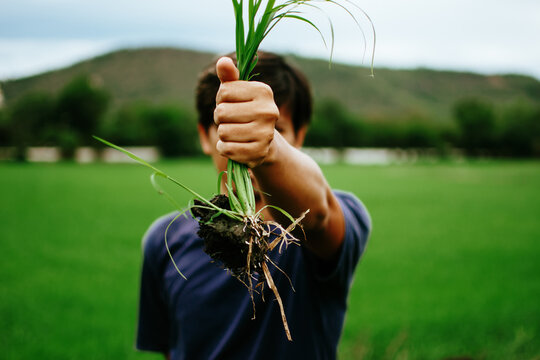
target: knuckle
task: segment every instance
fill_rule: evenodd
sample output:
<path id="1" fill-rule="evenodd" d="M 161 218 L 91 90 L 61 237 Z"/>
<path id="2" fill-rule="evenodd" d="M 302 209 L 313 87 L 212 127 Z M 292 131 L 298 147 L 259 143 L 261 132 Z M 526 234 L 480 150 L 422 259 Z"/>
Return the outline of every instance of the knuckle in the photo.
<path id="1" fill-rule="evenodd" d="M 277 104 L 273 103 L 272 110 L 271 109 L 272 113 L 272 114 L 275 118 L 275 119 L 279 118 L 280 114 L 279 107 L 278 108 Z"/>
<path id="2" fill-rule="evenodd" d="M 259 162 L 263 161 L 266 156 L 267 156 L 268 152 L 268 145 L 267 147 L 265 143 L 264 145 L 259 146 L 257 150 L 253 152 L 253 160 Z"/>
<path id="3" fill-rule="evenodd" d="M 216 144 L 216 149 L 218 153 L 222 155 L 222 152 L 223 144 L 221 140 L 218 140 Z"/>
<path id="4" fill-rule="evenodd" d="M 261 151 L 261 152 L 257 158 L 257 159 L 259 162 L 263 162 L 263 161 L 266 157 L 267 154 L 268 156 L 268 150 L 266 149 L 262 150 Z"/>
<path id="5" fill-rule="evenodd" d="M 222 95 L 223 91 L 221 87 L 220 87 L 217 92 L 216 94 L 216 98 L 215 99 L 216 105 L 218 105 L 223 101 L 223 97 Z"/>
<path id="6" fill-rule="evenodd" d="M 221 156 L 229 157 L 233 155 L 231 148 L 224 142 L 220 140 L 219 140 L 216 147 Z"/>
<path id="7" fill-rule="evenodd" d="M 219 105 L 217 105 L 214 110 L 214 120 L 217 122 L 216 120 L 218 120 L 220 116 L 221 106 Z"/>
<path id="8" fill-rule="evenodd" d="M 256 82 L 257 90 L 259 91 L 261 95 L 268 97 L 272 97 L 273 99 L 273 92 L 271 87 L 265 83 L 260 82 Z"/>
<path id="9" fill-rule="evenodd" d="M 270 121 L 273 123 L 275 123 L 279 117 L 279 110 L 275 104 L 271 104 L 273 105 L 268 109 L 268 121 Z"/>
<path id="10" fill-rule="evenodd" d="M 214 120 L 216 124 L 218 124 L 224 120 L 226 119 L 226 107 L 223 105 L 225 104 L 218 104 L 215 109 L 214 112 Z"/>
<path id="11" fill-rule="evenodd" d="M 261 101 L 257 107 L 255 117 L 261 121 L 265 122 L 272 123 L 272 125 L 276 122 L 279 117 L 279 110 L 278 110 L 276 105 L 272 102 L 271 104 L 265 103 Z"/>
<path id="12" fill-rule="evenodd" d="M 254 137 L 259 146 L 266 146 L 273 140 L 274 134 L 274 128 L 269 126 L 263 126 L 265 127 L 260 127 L 254 135 Z"/>
<path id="13" fill-rule="evenodd" d="M 274 137 L 274 131 L 272 127 L 272 130 L 267 131 L 265 134 L 265 139 L 267 144 L 269 144 L 273 141 Z"/>
<path id="14" fill-rule="evenodd" d="M 230 92 L 229 88 L 227 85 L 227 83 L 222 83 L 219 88 L 217 94 L 216 98 L 216 102 L 220 103 L 221 102 L 229 96 L 229 92 Z"/>
<path id="15" fill-rule="evenodd" d="M 218 125 L 217 130 L 217 135 L 220 140 L 224 140 L 226 136 L 226 131 L 225 127 L 221 124 L 222 125 Z"/>

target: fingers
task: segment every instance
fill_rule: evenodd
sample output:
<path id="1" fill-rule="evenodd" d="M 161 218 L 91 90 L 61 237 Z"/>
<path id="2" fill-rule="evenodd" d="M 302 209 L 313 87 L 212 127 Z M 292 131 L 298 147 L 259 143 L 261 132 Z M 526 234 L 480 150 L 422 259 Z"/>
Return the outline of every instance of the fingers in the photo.
<path id="1" fill-rule="evenodd" d="M 236 142 L 225 142 L 218 140 L 216 147 L 217 151 L 223 156 L 238 162 L 246 164 L 248 167 L 252 168 L 263 163 L 268 156 L 271 150 L 269 143 L 265 144 L 259 141 L 255 142 L 240 143 Z"/>
<path id="2" fill-rule="evenodd" d="M 216 98 L 216 107 L 214 113 L 214 120 L 217 126 L 217 139 L 216 149 L 220 155 L 245 164 L 252 167 L 262 164 L 270 153 L 275 132 L 275 123 L 279 117 L 279 109 L 275 103 L 272 90 L 269 86 L 261 82 L 239 81 L 239 73 L 231 58 L 224 57 L 219 59 L 216 65 L 217 75 L 221 83 Z"/>
<path id="3" fill-rule="evenodd" d="M 239 72 L 231 58 L 225 57 L 221 57 L 216 64 L 216 69 L 217 75 L 221 82 L 222 83 L 239 80 Z"/>
<path id="4" fill-rule="evenodd" d="M 214 112 L 214 122 L 218 125 L 226 123 L 248 123 L 256 120 L 258 123 L 263 124 L 267 122 L 271 122 L 273 126 L 279 115 L 279 110 L 273 102 L 249 101 L 251 102 L 243 102 L 239 103 L 225 102 L 218 104 Z"/>
<path id="5" fill-rule="evenodd" d="M 273 140 L 274 134 L 274 129 L 259 126 L 259 125 L 253 122 L 246 124 L 233 124 L 235 123 L 221 124 L 217 129 L 218 139 L 225 143 L 230 142 L 240 143 L 255 142 L 259 142 L 262 144 L 268 144 Z"/>
<path id="6" fill-rule="evenodd" d="M 268 85 L 261 82 L 249 81 L 251 82 L 243 81 L 232 81 L 221 84 L 216 97 L 216 103 L 219 104 L 223 102 L 242 102 L 251 101 L 259 98 L 274 101 L 272 89 Z"/>

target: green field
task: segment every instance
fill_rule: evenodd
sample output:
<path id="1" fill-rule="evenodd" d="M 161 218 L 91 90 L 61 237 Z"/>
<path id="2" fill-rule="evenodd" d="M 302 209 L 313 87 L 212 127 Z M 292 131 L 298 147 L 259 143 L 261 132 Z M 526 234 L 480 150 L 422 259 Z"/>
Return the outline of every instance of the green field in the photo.
<path id="1" fill-rule="evenodd" d="M 374 230 L 351 291 L 350 306 L 340 348 L 341 359 L 438 359 L 469 356 L 475 359 L 540 359 L 540 162 L 478 162 L 458 164 L 400 165 L 383 167 L 324 166 L 331 186 L 355 192 L 365 203 L 373 216 Z M 142 234 L 154 218 L 172 209 L 167 202 L 154 193 L 148 179 L 149 171 L 136 165 L 0 164 L 0 339 L 1 359 L 159 359 L 163 357 L 139 353 L 134 350 L 134 342 Z M 215 187 L 216 177 L 209 160 L 186 160 L 159 164 L 163 169 L 205 195 L 210 195 Z M 179 191 L 178 200 L 186 204 L 190 197 Z"/>

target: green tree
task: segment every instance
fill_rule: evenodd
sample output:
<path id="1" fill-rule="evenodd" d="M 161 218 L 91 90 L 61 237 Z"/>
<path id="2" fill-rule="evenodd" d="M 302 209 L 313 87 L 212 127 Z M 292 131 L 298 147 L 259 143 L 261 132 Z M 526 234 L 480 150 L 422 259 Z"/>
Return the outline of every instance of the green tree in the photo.
<path id="1" fill-rule="evenodd" d="M 50 122 L 55 118 L 55 104 L 54 100 L 50 95 L 38 93 L 30 93 L 21 98 L 8 108 L 7 121 L 7 125 L 9 132 L 10 143 L 16 147 L 16 159 L 21 161 L 25 159 L 26 150 L 28 146 L 35 145 L 47 145 L 51 140 Z"/>
<path id="2" fill-rule="evenodd" d="M 147 109 L 144 113 L 145 122 L 151 136 L 153 144 L 159 147 L 164 157 L 183 156 L 196 154 L 200 152 L 197 134 L 197 124 L 194 116 L 191 112 L 176 106 L 161 106 Z"/>
<path id="3" fill-rule="evenodd" d="M 102 123 L 100 134 L 105 138 L 112 142 L 123 146 L 146 145 L 153 145 L 153 136 L 151 132 L 150 124 L 145 120 L 145 114 L 150 106 L 144 103 L 130 103 L 122 106 L 116 111 L 105 119 Z"/>
<path id="4" fill-rule="evenodd" d="M 186 156 L 200 154 L 197 130 L 197 123 L 193 112 L 176 105 L 151 105 L 144 103 L 132 103 L 123 106 L 103 122 L 100 133 L 105 138 L 114 143 L 125 146 L 157 146 L 165 157 Z"/>
<path id="5" fill-rule="evenodd" d="M 332 99 L 328 99 L 319 102 L 314 111 L 313 121 L 306 137 L 305 146 L 324 147 L 350 147 L 361 146 L 363 142 L 363 125 L 360 120 L 351 115 L 343 105 L 337 101 Z"/>
<path id="6" fill-rule="evenodd" d="M 12 145 L 11 134 L 11 130 L 9 124 L 9 118 L 6 110 L 2 108 L 0 108 L 0 146 L 5 146 Z"/>
<path id="7" fill-rule="evenodd" d="M 391 122 L 371 121 L 366 123 L 364 134 L 364 146 L 373 147 L 401 147 L 405 146 L 406 141 L 405 139 L 406 135 L 403 129 L 403 126 L 400 126 L 393 121 Z"/>
<path id="8" fill-rule="evenodd" d="M 109 101 L 109 95 L 97 85 L 97 81 L 93 81 L 89 76 L 80 76 L 75 78 L 63 88 L 58 97 L 56 110 L 57 114 L 56 123 L 57 128 L 61 133 L 66 134 L 70 133 L 69 138 L 76 137 L 77 143 L 86 145 L 95 143 L 91 137 L 98 129 L 99 123 L 102 117 L 106 112 Z"/>
<path id="9" fill-rule="evenodd" d="M 495 141 L 496 131 L 495 114 L 491 104 L 479 99 L 471 98 L 458 101 L 453 108 L 454 117 L 458 126 L 461 146 L 464 148 L 468 155 L 479 155 L 488 151 L 492 150 Z"/>
<path id="10" fill-rule="evenodd" d="M 434 126 L 427 123 L 427 121 L 413 120 L 403 125 L 405 126 L 404 135 L 404 147 L 417 148 L 437 148 L 441 146 L 441 131 Z"/>
<path id="11" fill-rule="evenodd" d="M 506 155 L 523 157 L 536 156 L 540 155 L 540 107 L 522 103 L 517 103 L 506 109 L 503 115 L 503 121 L 501 126 L 500 145 L 503 154 Z"/>

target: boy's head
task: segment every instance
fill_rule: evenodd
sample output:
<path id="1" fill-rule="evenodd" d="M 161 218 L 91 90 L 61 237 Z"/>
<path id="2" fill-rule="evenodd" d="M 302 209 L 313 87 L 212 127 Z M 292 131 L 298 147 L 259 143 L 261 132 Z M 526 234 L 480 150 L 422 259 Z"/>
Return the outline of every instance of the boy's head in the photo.
<path id="1" fill-rule="evenodd" d="M 305 76 L 295 68 L 288 64 L 281 56 L 267 52 L 258 52 L 258 62 L 252 74 L 255 74 L 251 80 L 258 81 L 265 83 L 271 87 L 273 91 L 276 104 L 281 110 L 287 111 L 290 115 L 292 120 L 295 133 L 306 127 L 310 122 L 312 110 L 312 102 L 310 86 Z M 207 131 L 214 123 L 214 110 L 216 106 L 216 95 L 220 86 L 220 82 L 216 74 L 216 63 L 214 63 L 204 70 L 200 77 L 196 92 L 196 104 L 198 112 L 198 120 L 200 125 Z M 232 58 L 236 64 L 236 59 L 234 54 L 226 55 Z"/>

